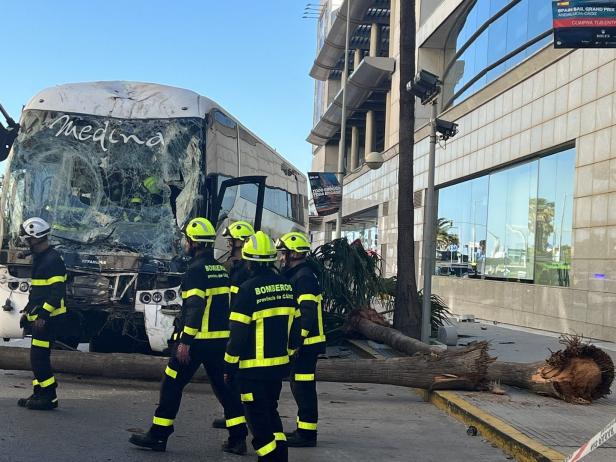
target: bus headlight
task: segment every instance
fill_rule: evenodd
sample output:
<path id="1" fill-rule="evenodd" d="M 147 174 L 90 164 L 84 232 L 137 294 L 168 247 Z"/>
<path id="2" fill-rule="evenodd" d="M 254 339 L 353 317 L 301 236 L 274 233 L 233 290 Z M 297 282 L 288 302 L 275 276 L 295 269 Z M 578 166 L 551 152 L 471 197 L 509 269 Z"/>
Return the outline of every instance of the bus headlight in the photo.
<path id="1" fill-rule="evenodd" d="M 140 295 L 140 301 L 145 304 L 149 304 L 152 300 L 152 298 L 150 294 L 146 292 Z"/>

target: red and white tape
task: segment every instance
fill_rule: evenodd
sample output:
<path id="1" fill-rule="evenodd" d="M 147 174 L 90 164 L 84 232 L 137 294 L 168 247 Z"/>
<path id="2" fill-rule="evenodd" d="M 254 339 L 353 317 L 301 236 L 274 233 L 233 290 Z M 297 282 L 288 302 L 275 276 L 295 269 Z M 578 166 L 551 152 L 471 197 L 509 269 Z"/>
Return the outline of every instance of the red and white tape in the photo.
<path id="1" fill-rule="evenodd" d="M 577 462 L 605 443 L 610 439 L 616 435 L 616 418 L 603 429 L 582 446 L 574 453 L 570 457 L 565 460 L 565 462 Z"/>

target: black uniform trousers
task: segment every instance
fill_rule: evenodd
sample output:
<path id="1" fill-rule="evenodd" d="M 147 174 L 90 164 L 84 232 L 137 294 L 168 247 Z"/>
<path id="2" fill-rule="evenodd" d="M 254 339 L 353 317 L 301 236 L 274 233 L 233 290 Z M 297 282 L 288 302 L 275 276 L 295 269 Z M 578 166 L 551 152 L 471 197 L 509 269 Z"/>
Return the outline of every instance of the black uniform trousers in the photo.
<path id="1" fill-rule="evenodd" d="M 30 327 L 32 334 L 32 342 L 30 352 L 30 356 L 31 366 L 34 377 L 33 384 L 34 394 L 56 399 L 56 390 L 57 384 L 53 372 L 50 359 L 52 345 L 57 335 L 57 319 L 51 318 L 45 322 L 44 327 L 40 328 L 34 327 L 34 323 L 30 323 Z"/>
<path id="2" fill-rule="evenodd" d="M 175 346 L 172 350 L 173 355 L 170 359 L 162 381 L 159 403 L 154 415 L 153 424 L 150 429 L 150 433 L 157 438 L 167 438 L 174 430 L 173 423 L 179 409 L 184 388 L 190 381 L 200 366 L 204 367 L 215 395 L 223 407 L 228 431 L 231 439 L 245 438 L 247 434 L 246 420 L 238 392 L 224 383 L 224 356 L 227 339 L 216 339 L 214 340 L 194 340 L 190 348 L 190 362 L 185 365 L 179 363 L 175 356 Z"/>
<path id="3" fill-rule="evenodd" d="M 317 439 L 318 403 L 315 376 L 316 366 L 319 353 L 309 348 L 301 347 L 293 364 L 291 371 L 290 380 L 291 390 L 298 407 L 297 424 L 297 432 L 302 436 L 308 439 Z"/>
<path id="4" fill-rule="evenodd" d="M 241 393 L 241 399 L 244 407 L 248 425 L 253 436 L 252 444 L 258 456 L 258 461 L 271 462 L 288 462 L 288 453 L 286 439 L 278 410 L 278 402 L 282 386 L 282 380 L 257 380 L 240 378 L 238 381 Z"/>

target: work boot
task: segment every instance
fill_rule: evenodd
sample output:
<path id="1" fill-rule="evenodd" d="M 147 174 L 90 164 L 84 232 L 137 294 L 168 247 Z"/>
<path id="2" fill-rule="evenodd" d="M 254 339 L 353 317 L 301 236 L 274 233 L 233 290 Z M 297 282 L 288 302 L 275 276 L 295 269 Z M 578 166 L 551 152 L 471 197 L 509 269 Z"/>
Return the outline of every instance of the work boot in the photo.
<path id="1" fill-rule="evenodd" d="M 20 398 L 17 403 L 19 407 L 27 407 L 27 402 L 32 399 L 36 397 L 37 397 L 37 392 L 33 392 L 28 398 Z"/>
<path id="2" fill-rule="evenodd" d="M 245 438 L 229 438 L 222 446 L 223 451 L 229 453 L 239 455 L 245 455 L 247 452 L 247 448 Z"/>
<path id="3" fill-rule="evenodd" d="M 297 431 L 285 434 L 287 438 L 287 447 L 317 447 L 317 441 L 316 436 L 313 438 L 308 438 L 299 433 Z"/>
<path id="4" fill-rule="evenodd" d="M 216 429 L 226 429 L 226 420 L 223 418 L 217 418 L 212 421 L 212 427 Z"/>
<path id="5" fill-rule="evenodd" d="M 129 442 L 135 445 L 143 448 L 147 448 L 157 452 L 165 452 L 166 450 L 167 438 L 156 438 L 149 432 L 143 434 L 139 434 L 135 433 L 130 437 Z"/>
<path id="6" fill-rule="evenodd" d="M 52 410 L 58 408 L 58 401 L 57 397 L 53 396 L 48 396 L 36 395 L 26 400 L 25 407 L 30 410 Z M 22 405 L 19 401 L 17 405 Z"/>

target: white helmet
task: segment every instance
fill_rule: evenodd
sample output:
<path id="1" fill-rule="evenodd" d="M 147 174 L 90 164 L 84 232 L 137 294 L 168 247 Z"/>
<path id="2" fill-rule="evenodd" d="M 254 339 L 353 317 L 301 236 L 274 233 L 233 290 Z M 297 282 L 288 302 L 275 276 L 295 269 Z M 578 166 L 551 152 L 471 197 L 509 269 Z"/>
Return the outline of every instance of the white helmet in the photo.
<path id="1" fill-rule="evenodd" d="M 41 238 L 46 236 L 51 232 L 51 227 L 46 221 L 41 218 L 37 217 L 26 219 L 21 226 L 20 232 L 20 236 L 24 238 L 30 237 L 37 238 Z"/>

